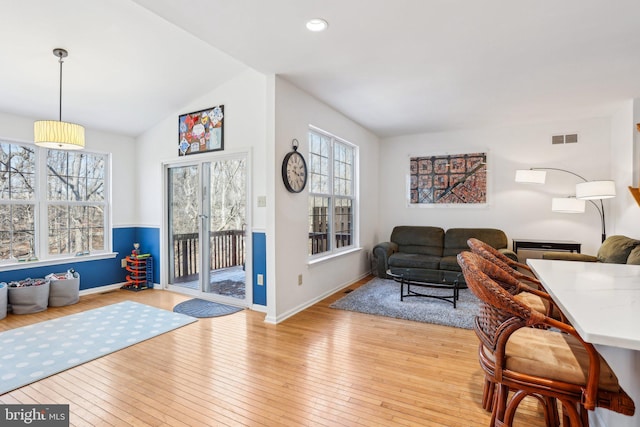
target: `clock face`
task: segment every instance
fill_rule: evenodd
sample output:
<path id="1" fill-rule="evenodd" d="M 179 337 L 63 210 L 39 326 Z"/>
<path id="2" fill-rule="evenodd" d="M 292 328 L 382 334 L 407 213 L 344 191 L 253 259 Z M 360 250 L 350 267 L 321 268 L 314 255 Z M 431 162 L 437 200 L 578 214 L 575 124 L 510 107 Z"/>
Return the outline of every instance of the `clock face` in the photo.
<path id="1" fill-rule="evenodd" d="M 282 167 L 282 172 L 284 184 L 288 191 L 298 193 L 304 189 L 307 179 L 307 170 L 306 163 L 302 155 L 296 151 L 286 154 Z"/>

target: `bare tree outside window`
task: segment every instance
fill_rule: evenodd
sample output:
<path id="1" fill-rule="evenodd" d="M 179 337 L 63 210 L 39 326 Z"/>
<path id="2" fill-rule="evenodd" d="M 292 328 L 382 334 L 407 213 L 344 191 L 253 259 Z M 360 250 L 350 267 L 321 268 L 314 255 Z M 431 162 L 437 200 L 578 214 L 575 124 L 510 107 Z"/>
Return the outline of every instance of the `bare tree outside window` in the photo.
<path id="1" fill-rule="evenodd" d="M 202 179 L 210 185 L 209 198 L 209 213 L 208 218 L 210 258 L 209 266 L 213 270 L 245 264 L 246 192 L 246 159 L 222 159 L 204 163 L 202 169 L 195 165 L 170 167 L 169 172 L 169 214 L 170 228 L 169 243 L 172 249 L 173 266 L 172 275 L 173 279 L 181 279 L 192 276 L 200 272 L 200 225 L 202 221 L 199 209 L 199 201 L 203 198 L 201 194 L 201 172 L 206 170 L 207 176 Z"/>
<path id="2" fill-rule="evenodd" d="M 35 198 L 36 158 L 34 149 L 26 146 L 5 142 L 0 142 L 0 260 L 22 259 L 34 256 L 35 222 Z"/>
<path id="3" fill-rule="evenodd" d="M 214 162 L 212 165 L 211 194 L 211 212 L 217 213 L 211 219 L 211 231 L 236 230 L 243 230 L 246 223 L 245 215 L 246 209 L 245 184 L 246 170 L 246 163 L 243 158 L 242 160 L 230 160 Z"/>
<path id="4" fill-rule="evenodd" d="M 108 155 L 85 152 L 72 152 L 39 148 L 30 144 L 5 141 L 0 140 L 0 261 L 14 262 L 28 260 L 45 259 L 55 256 L 108 251 L 106 234 L 108 225 L 108 200 L 107 185 Z"/>
<path id="5" fill-rule="evenodd" d="M 104 212 L 106 207 L 105 198 L 105 171 L 106 159 L 104 155 L 82 152 L 75 152 L 55 150 L 48 150 L 47 157 L 48 253 L 56 255 L 86 253 L 105 250 L 105 238 L 104 234 L 105 222 Z"/>
<path id="6" fill-rule="evenodd" d="M 236 230 L 242 230 L 246 221 L 244 215 L 246 207 L 245 186 L 246 164 L 245 160 L 227 160 L 212 162 L 211 179 L 211 212 L 215 212 L 211 219 L 211 231 Z M 198 232 L 198 195 L 200 183 L 197 167 L 188 166 L 172 168 L 172 176 L 170 181 L 172 197 L 171 201 L 174 212 L 175 219 L 172 223 L 173 234 L 189 234 Z"/>

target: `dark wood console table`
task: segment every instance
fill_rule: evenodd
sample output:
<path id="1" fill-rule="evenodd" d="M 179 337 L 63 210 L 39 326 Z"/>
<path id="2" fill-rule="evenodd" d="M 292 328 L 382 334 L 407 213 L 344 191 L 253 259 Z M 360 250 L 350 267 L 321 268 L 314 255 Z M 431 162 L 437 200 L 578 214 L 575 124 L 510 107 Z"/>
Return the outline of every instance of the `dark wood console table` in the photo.
<path id="1" fill-rule="evenodd" d="M 581 243 L 575 241 L 563 240 L 546 240 L 524 239 L 517 239 L 512 239 L 513 245 L 513 251 L 517 253 L 519 249 L 539 250 L 562 251 L 567 251 L 581 253 Z"/>

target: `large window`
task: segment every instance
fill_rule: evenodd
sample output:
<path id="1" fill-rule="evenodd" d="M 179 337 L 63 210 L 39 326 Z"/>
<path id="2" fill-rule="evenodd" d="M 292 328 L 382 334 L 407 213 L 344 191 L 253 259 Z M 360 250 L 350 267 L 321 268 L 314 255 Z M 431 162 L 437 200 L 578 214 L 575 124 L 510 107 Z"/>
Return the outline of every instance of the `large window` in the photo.
<path id="1" fill-rule="evenodd" d="M 35 188 L 36 174 L 36 157 L 34 148 L 8 143 L 0 142 L 0 260 L 30 258 L 34 253 L 36 198 Z"/>
<path id="2" fill-rule="evenodd" d="M 26 144 L 0 141 L 0 261 L 17 261 L 31 259 L 47 259 L 105 252 L 110 250 L 108 240 L 104 237 L 110 235 L 108 187 L 108 155 L 81 151 L 69 151 L 42 149 Z"/>
<path id="3" fill-rule="evenodd" d="M 309 179 L 310 183 L 309 206 L 309 255 L 328 254 L 340 251 L 355 245 L 355 232 L 356 228 L 355 219 L 356 191 L 355 175 L 357 151 L 353 145 L 318 130 L 314 129 L 309 131 Z"/>

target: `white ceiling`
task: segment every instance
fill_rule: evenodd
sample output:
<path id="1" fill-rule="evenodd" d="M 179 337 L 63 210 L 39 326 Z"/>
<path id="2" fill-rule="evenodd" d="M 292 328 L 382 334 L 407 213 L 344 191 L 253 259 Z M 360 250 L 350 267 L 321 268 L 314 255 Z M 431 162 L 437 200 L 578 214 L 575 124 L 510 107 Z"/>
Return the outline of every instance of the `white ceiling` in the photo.
<path id="1" fill-rule="evenodd" d="M 264 73 L 277 73 L 382 137 L 406 134 L 607 115 L 622 101 L 640 97 L 640 1 L 634 0 L 268 0 L 56 0 L 0 1 L 0 111 L 43 119 L 58 118 L 58 62 L 50 51 L 58 46 L 70 51 L 64 66 L 63 119 L 91 127 L 135 136 L 249 67 Z M 322 33 L 309 33 L 304 23 L 315 16 L 329 20 L 329 29 Z"/>

